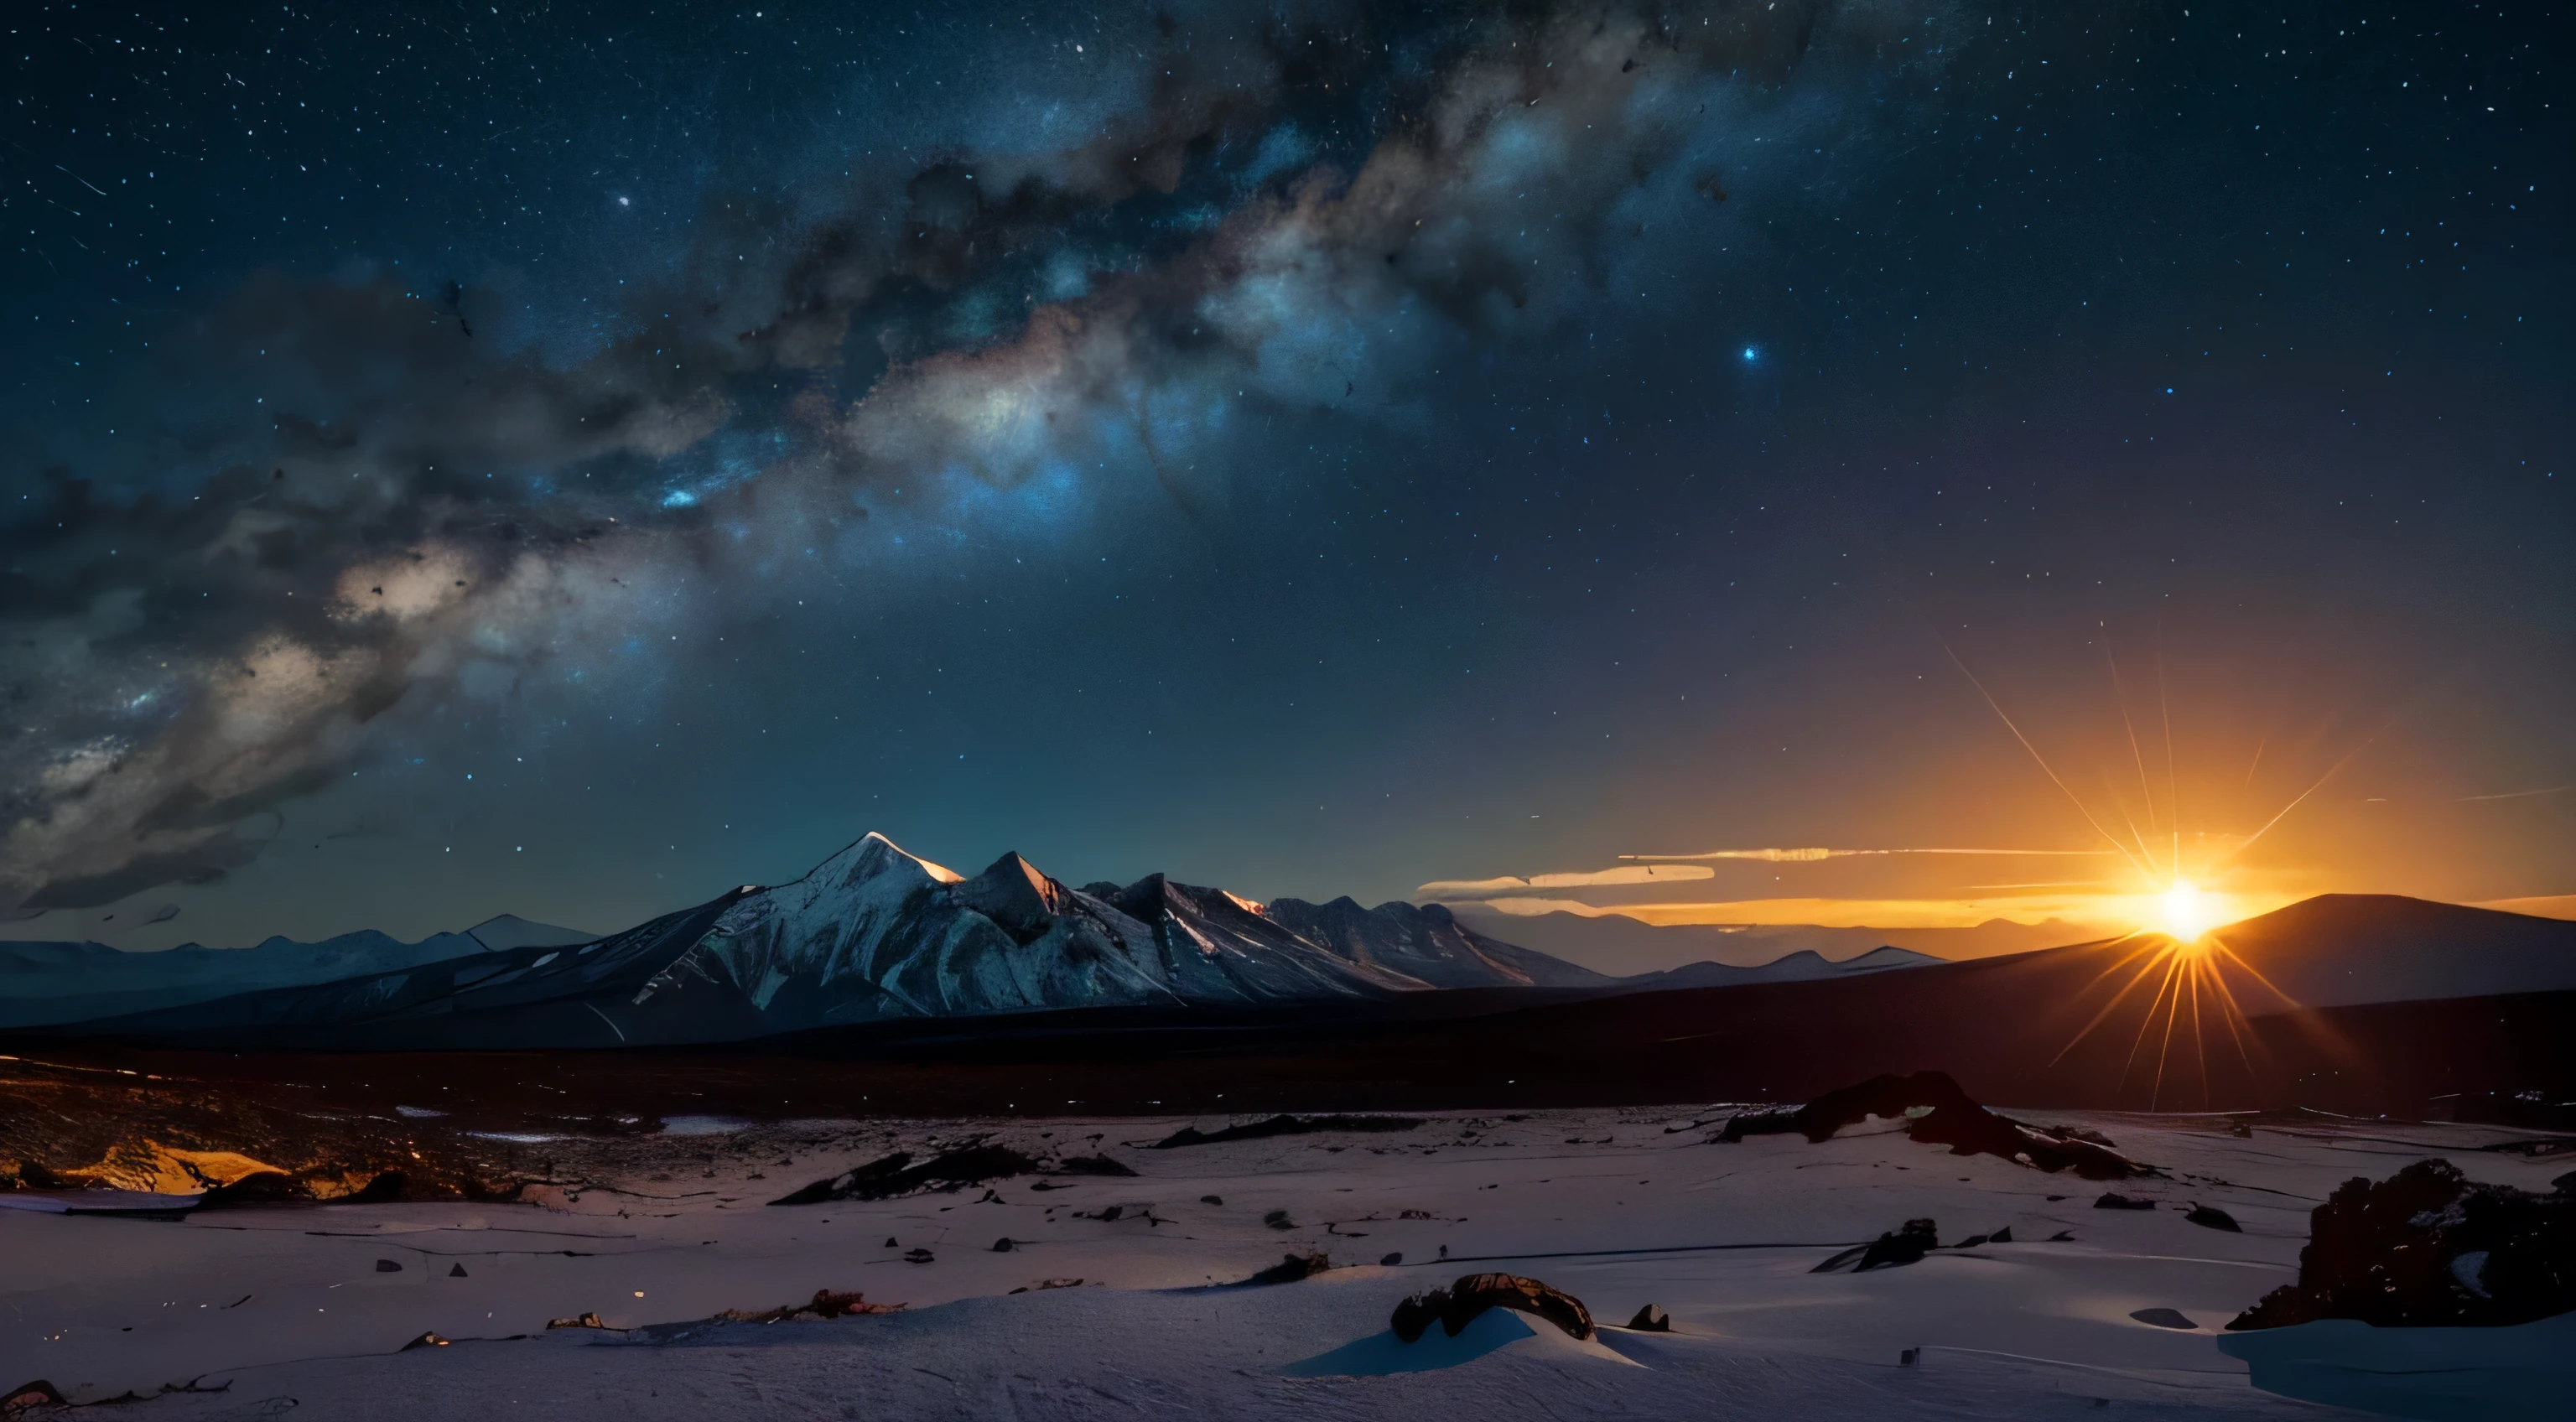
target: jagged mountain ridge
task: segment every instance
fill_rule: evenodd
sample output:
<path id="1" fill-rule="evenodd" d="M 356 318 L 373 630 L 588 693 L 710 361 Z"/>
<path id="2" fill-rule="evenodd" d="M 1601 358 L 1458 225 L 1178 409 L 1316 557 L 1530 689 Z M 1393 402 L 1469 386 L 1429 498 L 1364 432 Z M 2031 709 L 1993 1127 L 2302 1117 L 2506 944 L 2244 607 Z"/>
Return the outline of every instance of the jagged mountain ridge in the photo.
<path id="1" fill-rule="evenodd" d="M 1122 888 L 1071 889 L 1011 853 L 971 879 L 911 855 L 873 832 L 787 885 L 743 887 L 715 900 L 577 947 L 525 948 L 80 1024 L 82 1032 L 189 1038 L 256 1036 L 269 1044 L 382 1048 L 647 1045 L 739 1040 L 805 1029 L 907 1019 L 988 1016 L 1075 1008 L 1225 1006 L 1380 997 L 1444 987 L 1609 986 L 1610 978 L 1467 931 L 1438 906 L 1277 903 L 1266 906 L 1154 875 Z"/>

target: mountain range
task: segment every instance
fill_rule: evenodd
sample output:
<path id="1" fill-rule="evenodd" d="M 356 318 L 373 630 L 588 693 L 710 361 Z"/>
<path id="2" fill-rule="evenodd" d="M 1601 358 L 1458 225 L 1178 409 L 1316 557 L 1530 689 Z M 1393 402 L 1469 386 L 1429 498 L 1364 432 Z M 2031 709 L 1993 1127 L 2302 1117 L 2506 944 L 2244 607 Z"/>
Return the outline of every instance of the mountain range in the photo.
<path id="1" fill-rule="evenodd" d="M 193 943 L 164 951 L 137 954 L 94 942 L 0 940 L 0 1029 L 74 1022 L 179 1006 L 247 992 L 303 986 L 518 948 L 561 946 L 589 941 L 593 935 L 503 914 L 462 931 L 435 934 L 411 944 L 376 930 L 361 930 L 310 943 L 274 936 L 253 947 L 216 949 Z"/>
<path id="2" fill-rule="evenodd" d="M 1267 904 L 1153 875 L 1126 886 L 1098 883 L 1074 890 L 1011 853 L 971 878 L 911 855 L 871 833 L 791 884 L 745 887 L 612 936 L 425 957 L 425 945 L 395 945 L 396 962 L 376 970 L 89 1018 L 50 1017 L 82 1033 L 325 1047 L 407 1048 L 629 1046 L 735 1041 L 817 1028 L 928 1018 L 981 1017 L 1082 1008 L 1246 1007 L 1374 999 L 1451 988 L 1615 989 L 1617 979 L 1465 929 L 1441 906 L 1283 900 Z"/>
<path id="3" fill-rule="evenodd" d="M 1842 961 L 1887 945 L 1948 962 L 2061 946 L 2101 936 L 2103 928 L 2051 919 L 2034 925 L 1998 918 L 1971 927 L 1915 928 L 1773 925 L 1653 924 L 1614 910 L 1585 915 L 1557 911 L 1533 915 L 1508 913 L 1483 900 L 1460 900 L 1448 905 L 1461 921 L 1477 931 L 1629 977 L 1706 962 L 1742 967 L 1766 966 L 1795 953 L 1810 952 L 1830 961 Z"/>
<path id="4" fill-rule="evenodd" d="M 885 1024 L 988 1021 L 1097 1009 L 1206 1023 L 1292 1008 L 1306 1021 L 1515 1012 L 1537 1003 L 1808 985 L 1839 991 L 1902 976 L 1898 1003 L 1932 993 L 1966 965 L 1887 945 L 1836 962 L 1806 948 L 1752 964 L 1705 961 L 1617 978 L 1484 933 L 1440 904 L 1258 901 L 1154 874 L 1130 884 L 1065 885 L 1012 852 L 970 878 L 910 854 L 872 832 L 789 884 L 745 886 L 604 938 L 507 917 L 409 944 L 370 930 L 305 945 L 277 938 L 250 949 L 127 954 L 95 944 L 0 943 L 0 1029 L 198 1045 L 353 1050 L 634 1047 L 735 1042 Z M 2576 988 L 2576 923 L 2384 896 L 2325 896 L 2215 931 L 2206 979 L 2249 1013 Z M 2013 982 L 2054 962 L 2125 963 L 2163 941 L 2150 936 L 1988 958 Z"/>

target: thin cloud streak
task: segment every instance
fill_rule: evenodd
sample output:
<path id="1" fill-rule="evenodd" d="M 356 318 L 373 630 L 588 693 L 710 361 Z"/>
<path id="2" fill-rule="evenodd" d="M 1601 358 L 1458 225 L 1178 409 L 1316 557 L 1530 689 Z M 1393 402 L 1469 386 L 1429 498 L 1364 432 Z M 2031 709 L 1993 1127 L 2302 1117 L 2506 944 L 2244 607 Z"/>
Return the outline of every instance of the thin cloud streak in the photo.
<path id="1" fill-rule="evenodd" d="M 1597 871 L 1544 874 L 1526 877 L 1505 876 L 1475 881 L 1435 881 L 1418 886 L 1416 896 L 1425 899 L 1481 899 L 1524 894 L 1532 891 L 1704 880 L 1714 877 L 1714 871 L 1703 867 L 1679 865 L 1633 865 Z"/>
<path id="2" fill-rule="evenodd" d="M 1803 848 L 1763 848 L 1718 850 L 1692 854 L 1639 854 L 1618 856 L 1625 860 L 1654 863 L 1670 863 L 1719 860 L 1749 860 L 1767 862 L 1812 862 L 1845 857 L 1908 855 L 1957 855 L 2019 857 L 2105 857 L 2126 852 L 2121 850 L 2088 850 L 1940 847 L 1878 848 L 1862 849 L 1811 847 Z"/>

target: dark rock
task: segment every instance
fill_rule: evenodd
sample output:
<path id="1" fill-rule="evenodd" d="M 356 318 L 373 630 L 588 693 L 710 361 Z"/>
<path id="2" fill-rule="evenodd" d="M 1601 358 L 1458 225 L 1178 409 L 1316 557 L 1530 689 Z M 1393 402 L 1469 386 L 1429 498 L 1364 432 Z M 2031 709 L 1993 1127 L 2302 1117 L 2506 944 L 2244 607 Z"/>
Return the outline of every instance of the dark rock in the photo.
<path id="1" fill-rule="evenodd" d="M 1380 1261 L 1381 1266 L 1388 1267 L 1393 1267 L 1401 1264 L 1403 1257 L 1402 1252 L 1390 1252 L 1382 1257 Z"/>
<path id="2" fill-rule="evenodd" d="M 1291 1230 L 1298 1228 L 1289 1213 L 1284 1208 L 1268 1212 L 1264 1217 L 1265 1226 L 1280 1230 Z"/>
<path id="3" fill-rule="evenodd" d="M 2132 1311 L 2129 1316 L 2134 1320 L 2161 1328 L 2189 1330 L 2197 1327 L 2193 1320 L 2174 1309 L 2163 1307 L 2155 1307 Z"/>
<path id="4" fill-rule="evenodd" d="M 883 1247 L 889 1249 L 898 1248 L 898 1240 L 894 1237 L 888 1237 L 885 1241 Z"/>
<path id="5" fill-rule="evenodd" d="M 2100 1209 L 2137 1210 L 2151 1210 L 2156 1208 L 2156 1202 L 2150 1198 L 2125 1196 L 2115 1192 L 2106 1192 L 2094 1202 L 2093 1208 Z"/>
<path id="6" fill-rule="evenodd" d="M 2061 1230 L 2049 1238 L 2048 1242 L 2074 1242 L 2075 1236 L 2069 1231 Z"/>
<path id="7" fill-rule="evenodd" d="M 1638 1331 L 1670 1332 L 1671 1326 L 1668 1314 L 1658 1306 L 1650 1303 L 1640 1308 L 1627 1325 L 1629 1329 Z"/>
<path id="8" fill-rule="evenodd" d="M 916 1166 L 909 1152 L 896 1152 L 824 1181 L 819 1181 L 769 1203 L 782 1206 L 812 1204 L 846 1200 L 875 1201 L 933 1189 L 952 1191 L 993 1180 L 1037 1172 L 1042 1166 L 1037 1159 L 1009 1147 L 982 1144 L 951 1150 Z"/>
<path id="9" fill-rule="evenodd" d="M 2196 1205 L 2183 1216 L 2191 1223 L 2228 1232 L 2242 1232 L 2241 1226 L 2225 1211 L 2205 1205 Z"/>
<path id="10" fill-rule="evenodd" d="M 1121 1162 L 1102 1154 L 1059 1158 L 1051 1167 L 1056 1174 L 1108 1177 L 1136 1177 L 1137 1171 Z"/>
<path id="11" fill-rule="evenodd" d="M 1887 1074 L 1828 1093 L 1797 1108 L 1740 1114 L 1730 1119 L 1717 1139 L 1734 1143 L 1752 1135 L 1798 1133 L 1817 1144 L 1831 1138 L 1837 1130 L 1875 1116 L 1885 1120 L 1908 1119 L 1907 1135 L 1916 1142 L 1947 1145 L 1955 1155 L 1988 1154 L 2052 1172 L 2070 1170 L 2087 1179 L 2120 1179 L 2151 1173 L 2151 1169 L 2121 1155 L 2096 1133 L 2073 1128 L 2031 1126 L 1994 1114 L 1972 1099 L 1946 1073 L 1926 1071 L 1907 1076 Z"/>
<path id="12" fill-rule="evenodd" d="M 1909 1219 L 1899 1231 L 1885 1234 L 1865 1248 L 1853 1272 L 1866 1272 L 1878 1268 L 1903 1266 L 1919 1262 L 1929 1251 L 1938 1247 L 1934 1222 L 1927 1218 Z"/>
<path id="13" fill-rule="evenodd" d="M 1318 1252 L 1285 1254 L 1281 1263 L 1255 1273 L 1242 1282 L 1246 1285 L 1271 1285 L 1297 1282 L 1327 1270 L 1331 1267 L 1328 1255 Z"/>
<path id="14" fill-rule="evenodd" d="M 915 1248 L 906 1252 L 903 1257 L 908 1262 L 919 1264 L 934 1262 L 935 1256 L 933 1252 L 925 1248 Z"/>
<path id="15" fill-rule="evenodd" d="M 904 1308 L 902 1304 L 875 1304 L 867 1302 L 861 1292 L 820 1289 L 808 1303 L 757 1311 L 729 1309 L 717 1314 L 716 1318 L 728 1321 L 774 1323 L 807 1316 L 826 1319 L 893 1313 Z"/>
<path id="16" fill-rule="evenodd" d="M 823 1318 L 835 1318 L 848 1316 L 890 1313 L 903 1308 L 901 1304 L 888 1305 L 867 1303 L 860 1291 L 842 1291 L 818 1290 L 810 1302 L 802 1307 L 801 1311 Z"/>
<path id="17" fill-rule="evenodd" d="M 1012 1252 L 1016 1247 L 1014 1241 L 1006 1236 L 997 1239 L 991 1248 L 991 1252 Z"/>
<path id="18" fill-rule="evenodd" d="M 386 1170 L 373 1177 L 366 1186 L 336 1202 L 344 1204 L 369 1204 L 397 1202 L 403 1198 L 408 1179 L 404 1172 L 397 1170 Z"/>
<path id="19" fill-rule="evenodd" d="M 2004 1243 L 2013 1242 L 2011 1227 L 2006 1226 L 1992 1233 L 1987 1239 L 1987 1243 Z"/>
<path id="20" fill-rule="evenodd" d="M 450 1341 L 433 1331 L 427 1331 L 403 1345 L 398 1351 L 409 1351 L 422 1348 L 441 1347 L 450 1346 Z"/>
<path id="21" fill-rule="evenodd" d="M 1213 1194 L 1201 1196 L 1201 1202 L 1215 1206 L 1222 1206 L 1224 1202 L 1221 1196 Z"/>
<path id="22" fill-rule="evenodd" d="M 1907 1221 L 1900 1230 L 1882 1234 L 1876 1241 L 1837 1253 L 1811 1269 L 1811 1273 L 1837 1272 L 1847 1268 L 1857 1272 L 1917 1263 L 1929 1252 L 1939 1248 L 1935 1224 L 1930 1218 L 1918 1218 Z"/>
<path id="23" fill-rule="evenodd" d="M 571 1328 L 603 1329 L 605 1325 L 595 1312 L 585 1312 L 575 1317 L 550 1320 L 547 1326 L 548 1330 Z"/>
<path id="24" fill-rule="evenodd" d="M 1448 1287 L 1409 1297 L 1395 1308 L 1389 1325 L 1403 1343 L 1417 1341 L 1435 1320 L 1441 1324 L 1447 1336 L 1456 1337 L 1471 1321 L 1493 1307 L 1502 1307 L 1535 1314 L 1555 1324 L 1578 1341 L 1591 1339 L 1595 1331 L 1591 1316 L 1581 1301 L 1538 1280 L 1498 1273 L 1464 1275 Z"/>
<path id="25" fill-rule="evenodd" d="M 375 1272 L 383 1273 L 400 1272 L 404 1269 L 400 1263 L 392 1260 L 381 1258 L 375 1261 Z"/>
<path id="26" fill-rule="evenodd" d="M 449 1277 L 456 1278 L 464 1278 L 469 1276 L 463 1267 L 461 1263 L 457 1263 L 452 1266 Z"/>
<path id="27" fill-rule="evenodd" d="M 2434 1326 L 2509 1326 L 2576 1310 L 2576 1192 L 2565 1185 L 2547 1196 L 2468 1180 L 2447 1161 L 2426 1159 L 2382 1182 L 2351 1178 L 2311 1213 L 2311 1240 L 2301 1253 L 2299 1280 L 2276 1289 L 2227 1325 L 2230 1330 L 2273 1328 L 2328 1318 L 2353 1319 L 2379 1327 Z"/>
<path id="28" fill-rule="evenodd" d="M 1170 1149 L 1201 1144 L 1319 1132 L 1388 1132 L 1417 1129 L 1422 1123 L 1419 1118 L 1371 1115 L 1340 1115 L 1308 1117 L 1281 1114 L 1256 1122 L 1226 1127 L 1206 1134 L 1188 1126 L 1153 1144 L 1152 1149 Z"/>

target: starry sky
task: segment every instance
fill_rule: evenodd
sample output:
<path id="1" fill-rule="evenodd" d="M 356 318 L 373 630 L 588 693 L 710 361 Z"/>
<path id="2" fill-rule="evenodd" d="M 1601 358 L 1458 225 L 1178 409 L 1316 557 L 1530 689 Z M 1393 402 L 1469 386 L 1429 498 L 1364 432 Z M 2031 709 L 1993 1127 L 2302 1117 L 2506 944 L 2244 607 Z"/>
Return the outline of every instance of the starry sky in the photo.
<path id="1" fill-rule="evenodd" d="M 1256 895 L 1509 898 L 1699 921 L 1970 923 L 1994 913 L 2064 917 L 2184 873 L 2253 905 L 2336 888 L 2485 901 L 2576 893 L 2576 449 L 2571 449 L 2570 29 L 2544 5 L 1424 4 L 935 5 L 20 5 L 7 19 L 0 246 L 0 933 L 150 947 L 380 927 L 408 938 L 507 911 L 599 931 L 804 868 L 870 828 L 969 872 L 1011 848 L 1072 883 L 1159 871 Z M 1820 847 L 1980 853 L 1748 855 Z"/>

